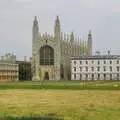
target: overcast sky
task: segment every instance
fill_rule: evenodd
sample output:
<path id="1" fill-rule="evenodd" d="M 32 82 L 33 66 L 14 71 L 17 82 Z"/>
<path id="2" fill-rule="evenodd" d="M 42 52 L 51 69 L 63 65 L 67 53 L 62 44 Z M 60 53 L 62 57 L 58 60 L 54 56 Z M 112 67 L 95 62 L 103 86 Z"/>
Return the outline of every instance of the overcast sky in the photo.
<path id="1" fill-rule="evenodd" d="M 76 35 L 82 36 L 84 40 L 85 39 L 86 39 L 89 29 L 92 29 L 93 39 L 93 51 L 94 53 L 97 49 L 98 50 L 105 54 L 108 50 L 111 50 L 113 54 L 120 54 L 120 0 L 0 0 L 0 55 L 4 55 L 4 53 L 9 52 L 16 52 L 18 58 L 23 58 L 21 57 L 26 56 L 30 57 L 32 52 L 32 23 L 35 15 L 38 16 L 39 20 L 39 28 L 42 33 L 44 32 L 48 32 L 53 34 L 54 22 L 56 15 L 60 15 L 61 24 L 61 28 L 63 32 L 69 33 L 72 31 L 74 31 Z"/>

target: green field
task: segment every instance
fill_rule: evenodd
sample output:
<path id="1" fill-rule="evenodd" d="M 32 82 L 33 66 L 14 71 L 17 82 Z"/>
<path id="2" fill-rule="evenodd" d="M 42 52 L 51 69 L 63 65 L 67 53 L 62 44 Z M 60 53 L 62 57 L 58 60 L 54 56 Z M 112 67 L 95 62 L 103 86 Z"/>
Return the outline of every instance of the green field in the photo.
<path id="1" fill-rule="evenodd" d="M 120 82 L 116 81 L 115 82 L 105 81 L 98 81 L 96 82 L 46 82 L 42 83 L 38 82 L 30 82 L 8 83 L 0 83 L 0 120 L 120 120 Z"/>

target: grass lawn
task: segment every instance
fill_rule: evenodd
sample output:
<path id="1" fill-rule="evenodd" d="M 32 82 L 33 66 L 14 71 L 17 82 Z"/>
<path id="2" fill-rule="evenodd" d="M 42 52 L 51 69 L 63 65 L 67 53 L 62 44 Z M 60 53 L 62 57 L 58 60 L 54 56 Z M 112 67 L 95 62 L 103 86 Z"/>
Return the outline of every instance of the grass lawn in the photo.
<path id="1" fill-rule="evenodd" d="M 46 83 L 23 82 L 19 83 L 0 83 L 0 120 L 60 120 L 58 119 L 65 120 L 120 120 L 120 82 L 48 82 Z"/>

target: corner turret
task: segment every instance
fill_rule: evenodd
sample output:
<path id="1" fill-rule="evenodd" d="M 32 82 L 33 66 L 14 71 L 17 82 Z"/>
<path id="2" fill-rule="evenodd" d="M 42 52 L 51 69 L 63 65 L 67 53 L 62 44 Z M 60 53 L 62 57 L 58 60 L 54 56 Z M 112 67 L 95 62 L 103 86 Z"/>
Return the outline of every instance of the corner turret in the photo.
<path id="1" fill-rule="evenodd" d="M 55 39 L 60 40 L 60 35 L 61 31 L 60 24 L 59 16 L 58 15 L 55 21 L 55 25 L 54 32 Z"/>
<path id="2" fill-rule="evenodd" d="M 88 45 L 88 55 L 91 56 L 92 56 L 92 37 L 91 30 L 89 30 L 88 39 L 88 43 L 87 41 Z"/>
<path id="3" fill-rule="evenodd" d="M 36 15 L 33 22 L 33 32 L 32 30 L 33 34 L 33 42 L 35 40 L 38 34 L 39 30 L 38 22 L 37 17 Z"/>

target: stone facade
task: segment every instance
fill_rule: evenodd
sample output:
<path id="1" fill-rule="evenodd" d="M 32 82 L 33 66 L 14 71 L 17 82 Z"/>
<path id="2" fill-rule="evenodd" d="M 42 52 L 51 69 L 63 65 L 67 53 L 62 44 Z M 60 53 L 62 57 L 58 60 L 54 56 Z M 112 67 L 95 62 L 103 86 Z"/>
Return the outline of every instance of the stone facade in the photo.
<path id="1" fill-rule="evenodd" d="M 17 63 L 16 65 L 16 56 L 12 54 L 9 53 L 7 54 L 6 55 L 1 57 L 0 62 L 0 82 L 14 82 L 19 80 L 19 74 L 18 70 L 19 72 L 19 67 Z"/>
<path id="2" fill-rule="evenodd" d="M 70 66 L 70 59 L 72 56 L 89 55 L 89 56 L 92 55 L 92 39 L 91 30 L 88 35 L 88 40 L 85 41 L 81 40 L 78 36 L 77 38 L 75 37 L 73 32 L 69 35 L 67 35 L 61 32 L 61 29 L 59 17 L 57 16 L 56 20 L 55 21 L 54 31 L 54 35 L 51 35 L 47 33 L 43 34 L 42 35 L 39 31 L 39 27 L 37 17 L 35 17 L 35 19 L 33 23 L 32 48 L 32 70 L 33 76 L 32 80 L 35 81 L 51 80 L 55 81 L 64 80 L 70 80 L 71 75 Z"/>
<path id="3" fill-rule="evenodd" d="M 77 57 L 73 57 L 71 61 L 71 79 L 74 80 L 88 81 L 93 80 L 120 80 L 120 56 L 105 55 L 101 56 L 103 55 L 100 55 L 96 56 L 91 56 L 87 57 L 85 56 Z"/>

